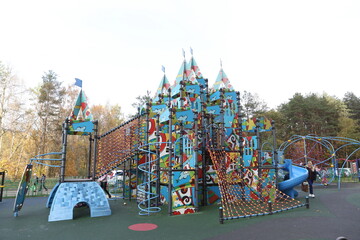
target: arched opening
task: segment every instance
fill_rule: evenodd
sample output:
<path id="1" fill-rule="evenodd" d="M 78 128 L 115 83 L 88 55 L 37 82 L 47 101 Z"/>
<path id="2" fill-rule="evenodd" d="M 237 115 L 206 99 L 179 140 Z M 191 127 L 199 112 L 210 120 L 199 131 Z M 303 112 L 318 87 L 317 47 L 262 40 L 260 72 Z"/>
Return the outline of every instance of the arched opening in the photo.
<path id="1" fill-rule="evenodd" d="M 83 217 L 90 217 L 90 206 L 85 202 L 80 202 L 76 204 L 73 209 L 73 219 L 75 219 Z"/>

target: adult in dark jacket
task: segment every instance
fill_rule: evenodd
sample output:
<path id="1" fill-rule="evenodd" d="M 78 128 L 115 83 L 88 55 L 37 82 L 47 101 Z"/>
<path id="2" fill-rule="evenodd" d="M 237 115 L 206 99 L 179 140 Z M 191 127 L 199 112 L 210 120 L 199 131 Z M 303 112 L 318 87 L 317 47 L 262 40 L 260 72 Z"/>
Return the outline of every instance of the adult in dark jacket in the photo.
<path id="1" fill-rule="evenodd" d="M 313 165 L 311 161 L 308 161 L 307 166 L 306 164 L 306 168 L 308 171 L 308 175 L 307 180 L 309 187 L 309 197 L 315 198 L 315 196 L 313 192 L 313 184 L 316 179 L 317 172 L 314 165 Z"/>
<path id="2" fill-rule="evenodd" d="M 108 196 L 110 198 L 112 197 L 108 190 L 107 189 L 107 179 L 108 175 L 106 173 L 105 175 L 98 179 L 100 183 L 100 185 L 101 187 Z"/>

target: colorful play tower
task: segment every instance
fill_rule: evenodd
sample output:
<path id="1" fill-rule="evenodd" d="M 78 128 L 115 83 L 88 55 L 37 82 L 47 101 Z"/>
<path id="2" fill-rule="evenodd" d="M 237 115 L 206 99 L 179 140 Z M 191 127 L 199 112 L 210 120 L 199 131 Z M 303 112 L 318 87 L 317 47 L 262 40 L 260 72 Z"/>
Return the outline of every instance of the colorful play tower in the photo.
<path id="1" fill-rule="evenodd" d="M 241 114 L 240 93 L 235 91 L 221 66 L 216 82 L 211 86 L 203 76 L 193 56 L 188 63 L 184 58 L 174 84 L 170 85 L 165 73 L 153 99 L 142 108 L 138 116 L 99 137 L 97 156 L 97 178 L 120 166 L 129 180 L 123 185 L 128 198 L 137 197 L 141 216 L 160 211 L 162 205 L 167 205 L 168 215 L 177 215 L 197 212 L 203 206 L 221 202 L 220 221 L 251 216 L 264 215 L 305 205 L 281 192 L 277 189 L 279 164 L 276 148 L 275 128 L 272 122 L 265 118 L 243 119 Z M 270 137 L 271 143 L 266 145 L 262 140 L 263 133 Z"/>
<path id="2" fill-rule="evenodd" d="M 235 91 L 221 66 L 216 81 L 211 85 L 203 76 L 193 56 L 189 61 L 183 60 L 180 69 L 172 86 L 164 73 L 153 100 L 140 109 L 137 116 L 100 136 L 97 135 L 97 122 L 90 119 L 81 91 L 74 112 L 63 124 L 63 144 L 62 151 L 58 153 L 61 171 L 59 184 L 50 195 L 48 205 L 51 209 L 48 221 L 72 219 L 72 208 L 80 202 L 86 202 L 94 212 L 94 216 L 109 215 L 111 211 L 104 193 L 99 188 L 95 180 L 110 174 L 116 169 L 123 169 L 122 193 L 125 198 L 138 200 L 139 215 L 148 215 L 160 211 L 167 211 L 169 215 L 187 214 L 201 211 L 202 207 L 211 204 L 220 204 L 219 221 L 270 214 L 306 205 L 278 190 L 278 171 L 282 166 L 277 152 L 275 128 L 273 122 L 265 118 L 243 119 L 240 101 L 240 93 Z M 65 179 L 66 153 L 66 136 L 76 134 L 90 136 L 89 173 L 90 178 L 85 181 L 71 181 Z M 32 159 L 33 162 L 41 162 L 40 155 Z M 67 215 L 62 214 L 65 208 Z"/>

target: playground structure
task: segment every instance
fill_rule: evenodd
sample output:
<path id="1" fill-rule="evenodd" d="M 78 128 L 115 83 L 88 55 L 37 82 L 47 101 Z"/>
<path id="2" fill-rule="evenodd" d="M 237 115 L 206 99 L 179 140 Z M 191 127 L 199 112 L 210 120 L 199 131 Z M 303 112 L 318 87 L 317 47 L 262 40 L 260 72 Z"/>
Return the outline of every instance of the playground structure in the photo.
<path id="1" fill-rule="evenodd" d="M 140 215 L 148 215 L 163 210 L 162 206 L 167 205 L 168 215 L 190 214 L 199 211 L 201 207 L 211 204 L 220 204 L 219 213 L 219 221 L 271 214 L 308 205 L 297 200 L 285 192 L 294 187 L 297 181 L 286 182 L 283 193 L 279 187 L 279 169 L 284 168 L 283 163 L 278 160 L 274 122 L 264 118 L 241 119 L 240 93 L 234 90 L 222 67 L 214 84 L 209 88 L 208 80 L 204 78 L 193 56 L 189 62 L 184 60 L 172 87 L 164 74 L 153 100 L 140 109 L 137 116 L 100 136 L 97 132 L 98 122 L 93 120 L 86 103 L 85 95 L 80 91 L 74 110 L 69 118 L 63 123 L 62 146 L 61 152 L 42 154 L 31 159 L 31 163 L 27 166 L 20 184 L 14 208 L 14 215 L 17 216 L 23 204 L 31 175 L 32 162 L 60 168 L 59 184 L 51 191 L 46 207 L 51 208 L 48 221 L 55 221 L 72 219 L 72 209 L 80 203 L 86 203 L 90 208 L 91 217 L 111 215 L 109 204 L 104 193 L 95 180 L 112 173 L 113 169 L 123 169 L 122 194 L 128 200 L 137 199 Z M 66 165 L 67 135 L 76 135 L 89 136 L 89 152 L 88 171 L 89 179 L 77 180 L 66 179 L 65 173 Z M 270 135 L 271 141 L 269 150 L 264 150 L 263 134 Z M 44 158 L 50 155 L 58 158 Z M 51 160 L 55 164 L 45 164 Z M 301 178 L 308 174 L 303 172 Z"/>
<path id="2" fill-rule="evenodd" d="M 302 166 L 306 165 L 308 161 L 312 161 L 314 165 L 318 168 L 321 178 L 321 184 L 326 185 L 331 183 L 337 176 L 338 186 L 339 190 L 341 186 L 341 177 L 346 166 L 348 163 L 350 172 L 346 175 L 350 175 L 354 178 L 360 178 L 360 174 L 359 170 L 360 166 L 360 159 L 350 160 L 355 154 L 360 151 L 360 141 L 343 137 L 331 137 L 333 136 L 322 137 L 314 135 L 305 135 L 307 136 L 294 135 L 287 141 L 281 144 L 278 152 L 283 155 L 291 158 L 295 166 Z M 350 152 L 345 159 L 341 159 L 337 158 L 340 151 L 346 148 L 350 148 Z"/>
<path id="3" fill-rule="evenodd" d="M 122 165 L 125 176 L 132 180 L 126 182 L 127 198 L 136 197 L 139 204 L 140 215 L 146 215 L 160 210 L 161 205 L 167 204 L 169 215 L 187 214 L 199 211 L 199 207 L 222 202 L 220 221 L 251 216 L 263 215 L 305 205 L 280 192 L 276 187 L 278 181 L 277 174 L 279 168 L 277 160 L 275 130 L 273 123 L 265 118 L 242 120 L 241 115 L 240 96 L 239 92 L 235 92 L 222 67 L 213 86 L 209 88 L 207 79 L 204 79 L 193 57 L 187 64 L 184 59 L 174 84 L 171 88 L 165 73 L 152 101 L 142 108 L 139 116 L 99 137 L 97 164 L 99 177 Z M 266 132 L 273 134 L 272 149 L 268 151 L 262 150 L 261 134 Z"/>
<path id="4" fill-rule="evenodd" d="M 0 171 L 0 202 L 2 202 L 3 196 L 3 192 L 5 185 L 5 175 L 6 171 Z"/>
<path id="5" fill-rule="evenodd" d="M 38 155 L 30 159 L 30 163 L 26 167 L 22 178 L 20 182 L 14 205 L 14 216 L 17 216 L 23 205 L 29 186 L 33 165 L 34 163 L 44 165 L 48 167 L 55 167 L 60 168 L 60 175 L 59 182 L 52 190 L 49 196 L 46 206 L 50 208 L 49 221 L 69 220 L 73 218 L 73 208 L 83 203 L 89 206 L 91 217 L 106 216 L 111 214 L 110 206 L 102 189 L 95 181 L 95 170 L 93 169 L 91 176 L 91 166 L 95 167 L 96 164 L 91 145 L 96 145 L 98 121 L 94 121 L 87 105 L 85 94 L 81 89 L 73 110 L 69 117 L 65 120 L 62 126 L 62 147 L 61 152 L 55 152 Z M 66 179 L 65 176 L 67 148 L 67 136 L 74 135 L 89 136 L 89 142 L 88 179 L 78 180 Z"/>

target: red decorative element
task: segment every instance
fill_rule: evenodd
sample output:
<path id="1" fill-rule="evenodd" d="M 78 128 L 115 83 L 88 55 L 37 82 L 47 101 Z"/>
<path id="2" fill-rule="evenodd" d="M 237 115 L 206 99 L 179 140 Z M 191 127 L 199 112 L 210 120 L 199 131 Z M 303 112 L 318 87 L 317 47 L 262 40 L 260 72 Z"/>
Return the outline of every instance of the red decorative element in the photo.
<path id="1" fill-rule="evenodd" d="M 154 133 L 156 128 L 156 126 L 155 119 L 152 119 L 148 122 L 150 122 L 150 126 L 149 133 L 150 135 Z"/>
<path id="2" fill-rule="evenodd" d="M 131 225 L 128 227 L 130 230 L 137 231 L 148 231 L 156 229 L 158 226 L 156 224 L 146 223 L 138 223 L 140 224 L 135 224 Z"/>
<path id="3" fill-rule="evenodd" d="M 203 173 L 202 169 L 199 169 L 198 172 L 198 178 L 201 179 L 202 179 L 203 175 Z M 201 156 L 201 155 L 200 154 L 200 156 Z"/>
<path id="4" fill-rule="evenodd" d="M 139 160 L 139 164 L 141 164 L 145 163 L 146 157 L 144 154 Z"/>
<path id="5" fill-rule="evenodd" d="M 259 197 L 253 192 L 252 193 L 251 191 L 250 196 L 253 200 L 259 200 Z"/>
<path id="6" fill-rule="evenodd" d="M 160 142 L 162 142 L 160 145 L 160 152 L 164 151 L 165 149 L 167 140 L 166 135 L 165 133 L 160 133 Z"/>
<path id="7" fill-rule="evenodd" d="M 196 212 L 193 210 L 195 209 L 186 209 L 184 213 L 184 214 L 188 214 Z"/>
<path id="8" fill-rule="evenodd" d="M 219 198 L 217 194 L 211 190 L 209 190 L 208 193 L 208 200 L 210 204 L 212 204 L 218 200 Z"/>

